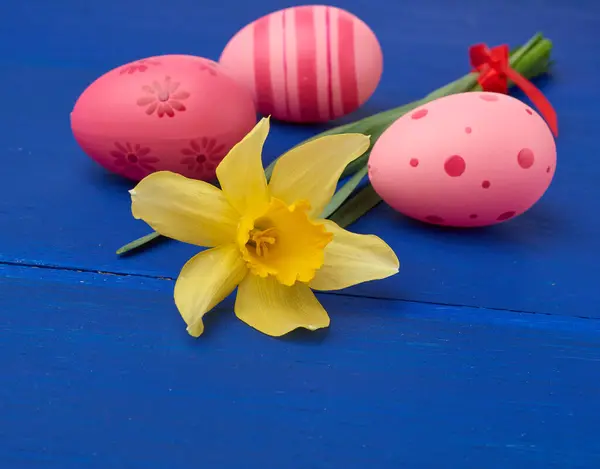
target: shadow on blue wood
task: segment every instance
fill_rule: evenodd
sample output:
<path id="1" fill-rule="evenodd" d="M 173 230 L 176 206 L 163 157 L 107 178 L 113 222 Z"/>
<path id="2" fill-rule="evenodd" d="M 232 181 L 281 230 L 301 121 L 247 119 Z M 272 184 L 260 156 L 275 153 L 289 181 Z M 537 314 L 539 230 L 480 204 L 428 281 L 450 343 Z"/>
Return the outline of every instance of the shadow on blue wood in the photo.
<path id="1" fill-rule="evenodd" d="M 597 444 L 600 347 L 600 321 L 464 308 L 443 307 L 398 301 L 359 299 L 333 295 L 320 296 L 333 319 L 330 331 L 297 333 L 283 340 L 266 337 L 233 318 L 230 302 L 209 316 L 206 335 L 196 340 L 188 337 L 171 300 L 171 281 L 4 267 L 0 284 L 0 358 L 3 379 L 0 388 L 0 466 L 7 468 L 103 469 L 108 468 L 181 469 L 193 466 L 224 469 L 255 468 L 317 469 L 394 468 L 429 469 L 442 466 L 465 469 L 521 467 L 531 469 L 596 469 L 600 463 L 600 449 Z"/>

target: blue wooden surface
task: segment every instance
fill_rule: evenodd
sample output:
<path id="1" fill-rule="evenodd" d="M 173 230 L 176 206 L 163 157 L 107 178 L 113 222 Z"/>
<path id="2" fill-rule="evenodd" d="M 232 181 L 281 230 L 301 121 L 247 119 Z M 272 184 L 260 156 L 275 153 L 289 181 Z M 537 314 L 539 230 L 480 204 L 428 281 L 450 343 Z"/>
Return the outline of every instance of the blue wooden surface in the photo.
<path id="1" fill-rule="evenodd" d="M 33 274 L 30 269 L 9 267 L 2 269 L 3 323 L 1 327 L 0 356 L 3 360 L 3 384 L 0 388 L 0 468 L 184 468 L 192 466 L 229 469 L 250 468 L 463 468 L 597 468 L 600 461 L 597 433 L 600 411 L 598 371 L 600 322 L 554 316 L 323 295 L 322 301 L 331 314 L 335 327 L 317 334 L 300 333 L 284 340 L 269 340 L 234 319 L 229 301 L 212 316 L 202 340 L 188 338 L 172 305 L 170 281 L 44 271 Z"/>
<path id="2" fill-rule="evenodd" d="M 293 3 L 269 0 L 254 4 L 236 0 L 207 3 L 189 0 L 107 0 L 91 3 L 68 0 L 3 0 L 0 4 L 0 86 L 4 111 L 0 132 L 0 468 L 182 468 L 186 467 L 320 469 L 387 468 L 600 468 L 598 379 L 600 374 L 600 291 L 599 287 L 600 220 L 596 215 L 600 194 L 597 131 L 599 127 L 600 5 L 594 0 L 504 0 L 496 2 L 429 0 L 395 2 L 351 0 L 332 2 L 359 15 L 376 31 L 384 50 L 385 68 L 382 83 L 372 100 L 349 120 L 416 99 L 468 71 L 467 47 L 474 42 L 521 44 L 538 30 L 555 41 L 555 76 L 540 84 L 561 118 L 556 179 L 543 200 L 523 217 L 491 229 L 466 231 L 436 229 L 406 220 L 383 205 L 353 226 L 354 231 L 379 234 L 395 248 L 403 265 L 398 277 L 321 297 L 333 318 L 331 330 L 274 340 L 261 335 L 233 319 L 230 301 L 209 317 L 205 337 L 190 340 L 172 302 L 172 279 L 195 248 L 168 242 L 141 256 L 118 259 L 113 250 L 148 230 L 129 213 L 128 183 L 103 171 L 86 158 L 71 137 L 68 115 L 77 96 L 100 74 L 129 60 L 164 53 L 189 53 L 217 58 L 223 45 L 237 29 L 261 15 Z M 266 148 L 268 160 L 319 129 L 276 124 Z"/>

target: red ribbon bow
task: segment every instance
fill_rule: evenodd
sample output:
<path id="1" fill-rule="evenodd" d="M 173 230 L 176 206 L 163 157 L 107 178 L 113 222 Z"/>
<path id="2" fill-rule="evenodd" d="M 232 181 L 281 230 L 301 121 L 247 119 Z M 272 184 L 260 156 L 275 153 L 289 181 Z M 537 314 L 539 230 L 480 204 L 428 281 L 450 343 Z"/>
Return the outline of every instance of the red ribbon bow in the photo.
<path id="1" fill-rule="evenodd" d="M 478 81 L 484 91 L 502 93 L 506 94 L 508 91 L 508 79 L 512 80 L 525 94 L 538 109 L 548 124 L 555 137 L 558 136 L 558 127 L 557 116 L 555 111 L 551 104 L 538 88 L 534 85 L 526 78 L 510 67 L 509 58 L 509 49 L 507 45 L 502 45 L 489 49 L 487 45 L 482 43 L 471 46 L 469 50 L 470 62 L 474 72 L 479 72 Z"/>

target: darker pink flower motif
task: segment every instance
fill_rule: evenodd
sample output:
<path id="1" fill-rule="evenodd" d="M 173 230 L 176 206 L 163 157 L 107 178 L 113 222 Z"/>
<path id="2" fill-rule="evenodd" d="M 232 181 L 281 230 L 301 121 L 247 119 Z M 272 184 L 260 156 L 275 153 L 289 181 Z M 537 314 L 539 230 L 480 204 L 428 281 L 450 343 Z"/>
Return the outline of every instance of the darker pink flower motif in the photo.
<path id="1" fill-rule="evenodd" d="M 121 68 L 120 73 L 121 75 L 126 74 L 132 74 L 136 72 L 144 72 L 150 67 L 148 66 L 153 66 L 160 65 L 160 62 L 155 60 L 149 59 L 143 59 L 125 66 Z"/>
<path id="2" fill-rule="evenodd" d="M 217 76 L 216 66 L 218 65 L 214 62 L 210 60 L 204 59 L 206 60 L 202 60 L 199 64 L 199 68 L 201 72 L 206 72 L 213 76 Z"/>
<path id="3" fill-rule="evenodd" d="M 147 94 L 136 101 L 138 105 L 146 108 L 146 114 L 151 115 L 156 113 L 160 119 L 165 115 L 169 117 L 174 117 L 175 111 L 182 112 L 187 109 L 181 101 L 187 99 L 190 95 L 190 93 L 180 90 L 180 83 L 171 81 L 170 77 L 166 76 L 163 82 L 154 81 L 152 86 L 146 85 L 141 88 Z"/>
<path id="4" fill-rule="evenodd" d="M 150 155 L 151 149 L 147 147 L 143 147 L 138 144 L 133 145 L 127 141 L 125 144 L 114 142 L 115 149 L 109 153 L 114 159 L 115 167 L 124 169 L 126 173 L 139 176 L 144 176 L 157 170 L 152 164 L 158 162 L 159 158 Z"/>
<path id="5" fill-rule="evenodd" d="M 181 150 L 181 154 L 186 155 L 181 161 L 181 164 L 187 165 L 189 170 L 202 174 L 206 172 L 213 172 L 218 164 L 225 155 L 225 145 L 217 143 L 216 139 L 204 137 L 200 139 L 190 141 L 189 147 Z"/>

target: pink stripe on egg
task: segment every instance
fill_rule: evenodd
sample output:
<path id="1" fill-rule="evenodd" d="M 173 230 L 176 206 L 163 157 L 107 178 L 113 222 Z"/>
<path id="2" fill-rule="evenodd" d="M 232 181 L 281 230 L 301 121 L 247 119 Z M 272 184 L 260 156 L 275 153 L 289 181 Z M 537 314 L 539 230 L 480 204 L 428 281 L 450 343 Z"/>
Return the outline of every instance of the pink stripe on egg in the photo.
<path id="1" fill-rule="evenodd" d="M 316 42 L 313 6 L 302 6 L 295 9 L 295 19 L 297 34 L 301 34 L 303 40 L 297 42 L 298 78 L 298 88 L 300 104 L 301 117 L 303 121 L 316 121 L 319 117 L 317 95 Z"/>
<path id="2" fill-rule="evenodd" d="M 273 93 L 271 79 L 269 39 L 269 24 L 271 16 L 262 17 L 254 23 L 254 47 L 255 83 L 257 98 L 257 105 L 265 115 L 273 112 L 274 106 Z"/>
<path id="3" fill-rule="evenodd" d="M 331 77 L 331 87 L 332 91 L 331 98 L 331 107 L 333 111 L 330 117 L 335 118 L 341 116 L 343 112 L 342 102 L 341 97 L 339 49 L 340 51 L 339 34 L 339 23 L 338 18 L 340 9 L 334 8 L 329 8 L 330 24 L 330 29 Z"/>
<path id="4" fill-rule="evenodd" d="M 285 119 L 289 118 L 291 114 L 290 105 L 289 89 L 288 76 L 288 69 L 286 48 L 286 12 L 289 10 L 284 10 L 282 13 L 282 32 L 281 34 L 283 46 L 282 56 L 284 72 L 285 98 Z"/>
<path id="5" fill-rule="evenodd" d="M 300 119 L 300 106 L 298 88 L 297 40 L 296 31 L 296 23 L 295 18 L 296 8 L 285 9 L 286 13 L 286 26 L 284 30 L 285 54 L 285 62 L 287 66 L 287 77 L 286 81 L 287 91 L 287 97 L 289 104 L 289 119 L 299 121 Z"/>
<path id="6" fill-rule="evenodd" d="M 328 117 L 333 120 L 334 116 L 333 103 L 332 70 L 332 55 L 331 32 L 331 15 L 329 7 L 325 7 L 326 9 L 325 13 L 326 15 L 325 22 L 326 20 L 326 35 L 327 67 L 327 88 L 328 110 Z"/>
<path id="7" fill-rule="evenodd" d="M 327 18 L 327 7 L 323 6 L 314 6 L 314 17 L 316 45 L 316 63 L 317 85 L 317 95 L 319 120 L 324 121 L 329 120 L 329 89 L 328 54 L 328 46 L 326 16 Z"/>
<path id="8" fill-rule="evenodd" d="M 339 41 L 338 45 L 339 65 L 340 80 L 343 110 L 344 114 L 354 111 L 359 106 L 358 97 L 358 90 L 355 63 L 354 24 L 353 18 L 346 12 L 340 11 L 338 22 L 338 27 Z"/>
<path id="9" fill-rule="evenodd" d="M 286 118 L 289 113 L 286 107 L 286 71 L 284 43 L 285 42 L 273 39 L 283 37 L 283 31 L 285 27 L 285 10 L 272 13 L 269 25 L 269 46 L 270 68 L 271 85 L 273 96 L 273 116 L 279 118 Z"/>

